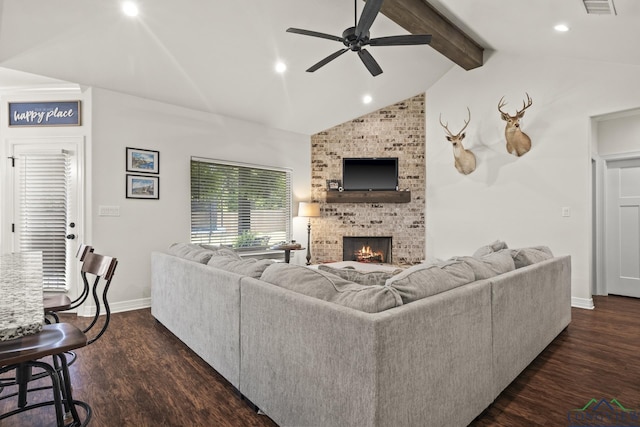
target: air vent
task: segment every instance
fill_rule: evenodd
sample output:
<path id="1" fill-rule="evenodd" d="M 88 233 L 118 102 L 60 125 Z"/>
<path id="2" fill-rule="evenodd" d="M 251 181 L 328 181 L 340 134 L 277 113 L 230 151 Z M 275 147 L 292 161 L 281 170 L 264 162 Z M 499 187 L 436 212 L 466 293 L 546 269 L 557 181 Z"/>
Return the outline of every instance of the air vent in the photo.
<path id="1" fill-rule="evenodd" d="M 587 13 L 588 14 L 611 15 L 616 15 L 615 7 L 612 0 L 583 0 Z"/>

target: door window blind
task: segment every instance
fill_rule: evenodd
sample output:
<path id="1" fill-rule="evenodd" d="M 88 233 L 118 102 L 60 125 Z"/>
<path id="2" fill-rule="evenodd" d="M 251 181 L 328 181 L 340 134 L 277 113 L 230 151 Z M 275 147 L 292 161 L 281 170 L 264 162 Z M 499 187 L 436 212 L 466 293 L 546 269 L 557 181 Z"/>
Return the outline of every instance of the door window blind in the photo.
<path id="1" fill-rule="evenodd" d="M 275 169 L 194 158 L 191 162 L 191 243 L 219 245 L 240 249 L 257 249 L 266 248 L 279 242 L 290 240 L 291 230 L 291 171 L 283 169 Z"/>
<path id="2" fill-rule="evenodd" d="M 17 227 L 19 251 L 43 251 L 43 274 L 45 290 L 65 290 L 67 286 L 66 234 L 68 217 L 70 170 L 70 157 L 64 152 L 41 154 L 21 154 L 16 158 L 18 195 L 19 199 Z"/>

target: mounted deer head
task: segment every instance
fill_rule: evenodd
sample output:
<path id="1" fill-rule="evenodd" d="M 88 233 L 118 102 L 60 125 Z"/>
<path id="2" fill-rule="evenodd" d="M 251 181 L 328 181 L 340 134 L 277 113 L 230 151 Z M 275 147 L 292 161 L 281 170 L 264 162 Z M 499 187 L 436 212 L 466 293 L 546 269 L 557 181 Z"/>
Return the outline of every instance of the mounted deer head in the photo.
<path id="1" fill-rule="evenodd" d="M 511 116 L 503 111 L 502 109 L 506 104 L 503 96 L 500 100 L 498 106 L 498 110 L 501 114 L 502 120 L 506 121 L 505 134 L 507 151 L 519 157 L 527 153 L 531 148 L 531 141 L 527 134 L 521 131 L 519 120 L 523 117 L 525 110 L 532 105 L 532 100 L 527 92 L 527 101 L 523 101 L 523 107 L 521 110 L 517 110 L 515 115 Z"/>
<path id="2" fill-rule="evenodd" d="M 439 118 L 440 124 L 445 130 L 447 134 L 446 139 L 452 143 L 455 163 L 455 168 L 461 173 L 465 175 L 469 174 L 475 170 L 476 166 L 476 159 L 474 154 L 470 151 L 464 148 L 462 141 L 465 137 L 466 133 L 463 133 L 470 121 L 470 111 L 467 106 L 468 114 L 468 118 L 464 123 L 463 127 L 455 136 L 448 128 L 448 123 L 443 125 L 441 118 L 441 113 Z"/>

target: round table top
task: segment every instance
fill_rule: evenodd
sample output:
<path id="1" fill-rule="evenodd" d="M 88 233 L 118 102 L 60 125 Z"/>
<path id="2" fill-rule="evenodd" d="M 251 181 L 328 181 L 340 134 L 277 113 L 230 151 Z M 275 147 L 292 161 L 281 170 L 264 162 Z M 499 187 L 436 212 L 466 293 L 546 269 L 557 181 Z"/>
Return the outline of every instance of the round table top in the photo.
<path id="1" fill-rule="evenodd" d="M 296 243 L 295 244 L 291 243 L 287 244 L 286 243 L 284 244 L 280 244 L 272 246 L 270 249 L 275 250 L 298 250 L 303 249 L 300 244 Z"/>

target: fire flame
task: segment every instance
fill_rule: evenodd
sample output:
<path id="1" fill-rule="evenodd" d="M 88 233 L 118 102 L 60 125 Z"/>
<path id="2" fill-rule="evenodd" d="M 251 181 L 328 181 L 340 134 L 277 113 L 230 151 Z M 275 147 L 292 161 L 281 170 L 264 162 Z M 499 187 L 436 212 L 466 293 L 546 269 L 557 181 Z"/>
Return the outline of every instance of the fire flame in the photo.
<path id="1" fill-rule="evenodd" d="M 384 255 L 382 251 L 373 251 L 370 246 L 365 246 L 363 245 L 361 249 L 355 252 L 356 260 L 360 262 L 384 262 Z"/>

